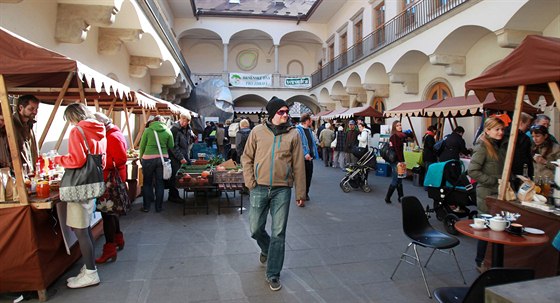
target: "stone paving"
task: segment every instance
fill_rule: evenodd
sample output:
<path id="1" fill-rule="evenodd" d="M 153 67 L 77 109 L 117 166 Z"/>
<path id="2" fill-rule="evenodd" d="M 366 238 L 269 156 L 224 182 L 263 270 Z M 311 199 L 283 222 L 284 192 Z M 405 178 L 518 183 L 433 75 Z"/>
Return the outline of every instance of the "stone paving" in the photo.
<path id="1" fill-rule="evenodd" d="M 181 204 L 165 202 L 163 213 L 140 213 L 141 197 L 135 201 L 134 211 L 120 219 L 126 240 L 126 247 L 119 253 L 117 262 L 99 265 L 98 269 L 102 283 L 97 287 L 75 290 L 66 288 L 65 279 L 78 273 L 82 263 L 78 262 L 49 288 L 50 302 L 230 302 L 346 302 L 433 302 L 427 295 L 418 268 L 402 263 L 393 281 L 389 278 L 409 240 L 402 233 L 401 208 L 394 194 L 392 205 L 383 202 L 390 178 L 370 175 L 369 182 L 373 189 L 369 194 L 359 191 L 343 193 L 338 184 L 344 173 L 339 169 L 325 167 L 322 162 L 316 160 L 310 198 L 305 208 L 299 208 L 292 204 L 288 225 L 285 263 L 281 278 L 283 288 L 276 292 L 270 290 L 264 278 L 264 269 L 258 262 L 259 249 L 248 233 L 248 211 L 241 214 L 235 209 L 222 209 L 222 215 L 217 214 L 217 198 L 210 198 L 210 215 L 203 210 L 191 210 L 183 217 Z M 451 256 L 436 252 L 426 271 L 430 289 L 445 286 L 461 286 L 462 281 Z M 469 285 L 478 276 L 473 263 L 477 241 L 460 235 L 461 244 L 456 250 L 461 267 Z M 422 187 L 414 187 L 411 180 L 404 180 L 404 194 L 418 196 L 424 204 L 431 203 Z M 442 224 L 433 217 L 429 221 L 438 229 L 443 230 Z M 100 254 L 104 239 L 96 241 L 96 255 Z M 425 262 L 430 250 L 418 248 Z M 5 296 L 0 295 L 0 302 L 12 302 Z"/>

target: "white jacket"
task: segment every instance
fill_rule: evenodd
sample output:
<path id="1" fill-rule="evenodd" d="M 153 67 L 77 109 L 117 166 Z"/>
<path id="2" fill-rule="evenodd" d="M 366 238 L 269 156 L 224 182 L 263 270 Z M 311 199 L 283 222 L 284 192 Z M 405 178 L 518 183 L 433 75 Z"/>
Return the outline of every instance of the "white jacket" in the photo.
<path id="1" fill-rule="evenodd" d="M 369 129 L 365 128 L 364 129 L 357 137 L 359 147 L 368 147 L 368 142 L 370 135 L 371 137 L 371 132 Z"/>

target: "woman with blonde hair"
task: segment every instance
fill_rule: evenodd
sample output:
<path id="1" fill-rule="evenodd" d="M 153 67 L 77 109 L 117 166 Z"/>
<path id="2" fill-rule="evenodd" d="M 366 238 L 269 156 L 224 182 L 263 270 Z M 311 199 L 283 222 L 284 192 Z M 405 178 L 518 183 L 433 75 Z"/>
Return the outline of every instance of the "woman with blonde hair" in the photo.
<path id="1" fill-rule="evenodd" d="M 500 119 L 495 117 L 489 117 L 484 124 L 483 132 L 478 139 L 468 169 L 468 175 L 477 181 L 476 195 L 477 197 L 477 207 L 480 213 L 485 213 L 489 210 L 484 200 L 487 196 L 496 195 L 498 191 L 499 180 L 502 174 L 507 145 L 503 141 L 505 123 Z M 483 241 L 479 241 L 477 247 L 477 255 L 475 260 L 477 269 L 480 273 L 486 269 L 483 262 L 486 251 L 487 242 Z"/>
<path id="2" fill-rule="evenodd" d="M 75 126 L 70 132 L 68 140 L 68 154 L 54 157 L 54 163 L 60 165 L 65 168 L 80 168 L 84 166 L 88 153 L 88 148 L 90 154 L 100 154 L 105 155 L 107 146 L 105 126 L 94 118 L 94 116 L 84 104 L 75 103 L 68 106 L 64 113 L 64 118 L 71 124 Z M 95 208 L 95 199 L 90 200 L 67 202 L 67 217 L 66 222 L 67 226 L 71 227 L 77 237 L 84 264 L 77 276 L 67 279 L 67 286 L 70 288 L 80 288 L 97 285 L 101 282 L 100 281 L 95 264 L 94 241 L 90 227 L 92 215 Z M 103 155 L 102 160 L 103 167 L 105 167 L 106 158 Z"/>

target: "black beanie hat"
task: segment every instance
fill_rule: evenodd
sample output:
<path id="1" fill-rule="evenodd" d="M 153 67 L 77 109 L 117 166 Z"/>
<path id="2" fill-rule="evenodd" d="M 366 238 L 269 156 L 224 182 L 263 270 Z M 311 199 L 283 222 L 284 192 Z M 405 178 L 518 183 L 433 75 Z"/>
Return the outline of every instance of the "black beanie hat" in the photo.
<path id="1" fill-rule="evenodd" d="M 267 104 L 266 108 L 268 115 L 268 120 L 271 121 L 274 116 L 279 109 L 285 106 L 288 107 L 288 104 L 283 100 L 274 96 L 271 99 Z"/>

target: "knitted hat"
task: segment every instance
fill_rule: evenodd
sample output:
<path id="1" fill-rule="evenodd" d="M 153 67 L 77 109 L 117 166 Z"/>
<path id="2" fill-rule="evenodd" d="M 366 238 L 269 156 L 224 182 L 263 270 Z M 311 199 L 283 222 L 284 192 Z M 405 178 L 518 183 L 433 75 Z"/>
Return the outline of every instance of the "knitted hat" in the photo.
<path id="1" fill-rule="evenodd" d="M 285 101 L 281 99 L 276 97 L 272 97 L 272 98 L 268 103 L 266 107 L 266 108 L 268 115 L 268 119 L 270 122 L 275 115 L 278 110 L 283 107 L 288 107 L 288 105 Z"/>
<path id="2" fill-rule="evenodd" d="M 355 121 L 354 120 L 350 120 L 349 123 L 349 125 L 355 125 Z"/>

